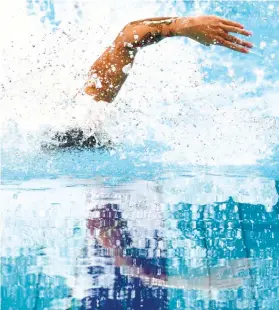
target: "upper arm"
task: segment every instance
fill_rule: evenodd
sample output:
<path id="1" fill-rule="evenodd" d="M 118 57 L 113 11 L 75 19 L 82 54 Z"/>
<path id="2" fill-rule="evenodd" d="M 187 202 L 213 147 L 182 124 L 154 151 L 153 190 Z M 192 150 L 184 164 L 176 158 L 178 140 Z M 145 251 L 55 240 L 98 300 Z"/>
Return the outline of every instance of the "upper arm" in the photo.
<path id="1" fill-rule="evenodd" d="M 135 56 L 137 52 L 137 47 L 141 47 L 158 42 L 164 37 L 163 34 L 168 31 L 163 31 L 165 26 L 167 26 L 172 20 L 168 18 L 156 19 L 150 20 L 146 20 L 129 23 L 118 36 L 115 40 L 112 46 L 107 49 L 96 61 L 91 68 L 85 88 L 85 92 L 89 95 L 93 96 L 96 101 L 104 100 L 103 101 L 111 102 L 116 96 L 127 78 L 128 73 L 123 68 L 127 65 L 132 65 Z"/>

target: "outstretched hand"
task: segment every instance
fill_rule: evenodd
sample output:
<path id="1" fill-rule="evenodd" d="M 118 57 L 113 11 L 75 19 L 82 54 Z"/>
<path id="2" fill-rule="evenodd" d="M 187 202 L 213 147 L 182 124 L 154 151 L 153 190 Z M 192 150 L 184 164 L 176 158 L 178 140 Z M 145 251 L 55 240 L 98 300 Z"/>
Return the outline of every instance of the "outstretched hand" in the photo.
<path id="1" fill-rule="evenodd" d="M 184 18 L 178 18 L 175 23 L 175 28 L 174 30 L 176 35 L 186 36 L 200 43 L 208 46 L 213 45 L 218 45 L 226 47 L 239 52 L 245 53 L 249 53 L 249 49 L 254 46 L 250 43 L 240 39 L 230 34 L 231 33 L 235 33 L 240 34 L 246 36 L 250 36 L 253 34 L 251 32 L 246 30 L 243 25 L 238 23 L 215 16 L 198 16 L 200 17 Z"/>

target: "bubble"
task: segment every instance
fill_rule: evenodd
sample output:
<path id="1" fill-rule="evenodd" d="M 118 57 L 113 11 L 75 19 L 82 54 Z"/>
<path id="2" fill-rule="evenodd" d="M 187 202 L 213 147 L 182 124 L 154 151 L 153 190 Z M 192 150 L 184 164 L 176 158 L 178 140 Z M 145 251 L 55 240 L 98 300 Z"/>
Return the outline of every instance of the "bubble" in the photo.
<path id="1" fill-rule="evenodd" d="M 263 41 L 261 42 L 260 43 L 260 49 L 264 49 L 267 45 L 268 44 L 264 41 Z"/>

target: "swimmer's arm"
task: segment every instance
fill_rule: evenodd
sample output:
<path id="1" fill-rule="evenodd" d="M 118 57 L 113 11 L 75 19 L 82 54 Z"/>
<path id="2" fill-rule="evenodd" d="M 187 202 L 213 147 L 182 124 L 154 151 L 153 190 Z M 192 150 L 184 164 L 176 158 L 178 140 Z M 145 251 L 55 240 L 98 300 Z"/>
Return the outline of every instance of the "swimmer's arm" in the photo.
<path id="1" fill-rule="evenodd" d="M 125 81 L 128 75 L 127 68 L 132 65 L 135 57 L 139 49 L 145 46 L 158 42 L 167 37 L 178 36 L 188 37 L 205 45 L 217 44 L 243 53 L 248 53 L 253 44 L 239 39 L 229 34 L 231 32 L 248 36 L 251 35 L 241 24 L 214 16 L 201 16 L 199 17 L 173 17 L 151 18 L 132 22 L 126 25 L 116 38 L 113 43 L 96 61 L 91 68 L 85 88 L 85 92 L 89 95 L 93 96 L 96 101 L 101 101 L 112 102 L 117 95 Z"/>
<path id="2" fill-rule="evenodd" d="M 105 52 L 98 58 L 91 68 L 88 80 L 85 87 L 85 91 L 88 95 L 92 95 L 96 101 L 102 100 L 109 102 L 113 101 L 127 77 L 129 73 L 124 69 L 128 69 L 132 65 L 139 48 L 162 40 L 171 31 L 168 26 L 175 20 L 171 18 L 151 18 L 146 20 L 141 20 L 132 22 L 126 25 L 116 38 L 111 46 L 107 48 Z"/>

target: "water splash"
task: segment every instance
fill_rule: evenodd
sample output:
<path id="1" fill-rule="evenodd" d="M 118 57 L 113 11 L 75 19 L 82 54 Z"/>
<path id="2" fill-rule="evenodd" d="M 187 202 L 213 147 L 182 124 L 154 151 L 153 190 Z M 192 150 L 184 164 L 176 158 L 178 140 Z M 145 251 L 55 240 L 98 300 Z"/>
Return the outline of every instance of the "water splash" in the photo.
<path id="1" fill-rule="evenodd" d="M 51 139 L 51 134 L 57 130 L 61 131 L 76 127 L 82 128 L 86 132 L 92 130 L 102 137 L 104 145 L 110 139 L 117 145 L 125 145 L 144 146 L 149 140 L 165 146 L 169 151 L 160 153 L 153 157 L 153 161 L 172 162 L 176 164 L 221 165 L 250 165 L 269 158 L 277 159 L 274 151 L 279 142 L 277 98 L 278 94 L 277 69 L 273 66 L 278 58 L 276 43 L 272 30 L 278 23 L 278 12 L 258 8 L 252 3 L 237 3 L 238 10 L 230 3 L 223 5 L 206 2 L 169 2 L 164 4 L 154 1 L 142 8 L 138 0 L 130 4 L 109 2 L 108 7 L 96 2 L 76 2 L 80 11 L 78 19 L 72 3 L 54 1 L 55 23 L 41 23 L 35 11 L 35 15 L 27 16 L 25 6 L 14 2 L 8 5 L 13 12 L 21 13 L 20 17 L 22 33 L 15 30 L 5 37 L 4 62 L 4 73 L 2 77 L 2 146 L 7 153 L 38 154 L 42 144 Z M 87 96 L 76 95 L 83 85 L 88 69 L 92 63 L 128 21 L 152 15 L 194 15 L 200 13 L 213 13 L 237 20 L 248 14 L 247 27 L 254 29 L 256 45 L 262 46 L 260 58 L 255 52 L 248 57 L 218 48 L 206 49 L 192 42 L 179 38 L 166 40 L 155 46 L 147 47 L 139 53 L 127 81 L 114 104 L 97 103 Z M 271 26 L 267 27 L 264 14 L 272 21 Z M 6 19 L 7 26 L 15 23 L 12 17 Z M 253 16 L 260 17 L 258 25 L 254 24 Z M 271 43 L 265 46 L 259 44 L 264 40 Z M 97 4 L 99 9 L 97 14 L 93 9 Z"/>

